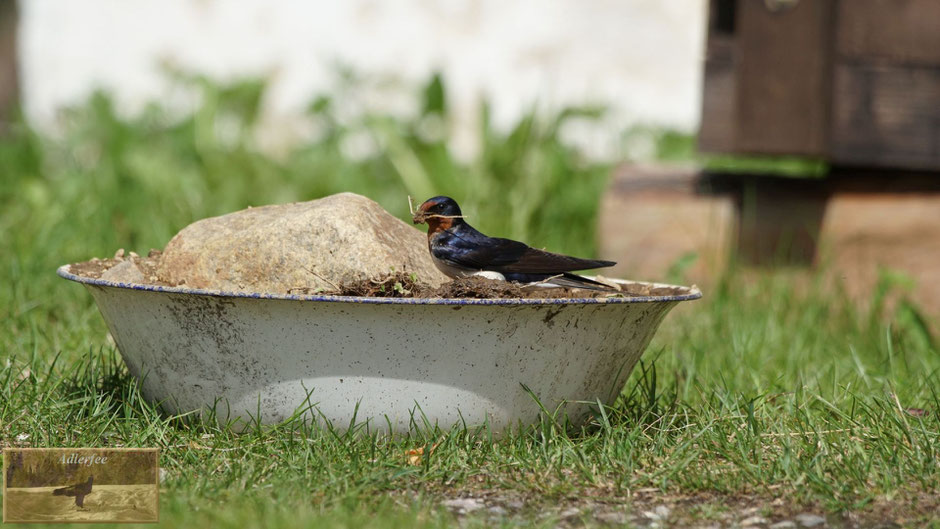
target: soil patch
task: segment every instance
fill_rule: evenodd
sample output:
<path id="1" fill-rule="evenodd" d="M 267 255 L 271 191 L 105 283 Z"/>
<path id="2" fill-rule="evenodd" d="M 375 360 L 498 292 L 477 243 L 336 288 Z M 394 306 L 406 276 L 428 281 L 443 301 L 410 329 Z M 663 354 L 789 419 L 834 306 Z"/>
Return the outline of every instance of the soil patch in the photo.
<path id="1" fill-rule="evenodd" d="M 562 528 L 601 527 L 634 527 L 648 529 L 671 527 L 779 529 L 879 529 L 926 526 L 933 520 L 940 504 L 936 495 L 913 487 L 894 498 L 875 498 L 848 510 L 833 509 L 817 501 L 796 499 L 795 491 L 777 485 L 763 491 L 713 492 L 707 491 L 667 492 L 652 488 L 626 490 L 602 485 L 575 488 L 567 491 L 552 488 L 532 490 L 496 484 L 487 476 L 472 476 L 462 485 L 414 487 L 397 492 L 406 503 L 420 496 L 434 497 L 464 523 L 472 519 L 498 526 L 508 518 L 518 522 L 536 520 L 551 526 Z"/>
<path id="2" fill-rule="evenodd" d="M 640 283 L 616 284 L 600 276 L 596 278 L 620 290 L 614 291 L 602 291 L 520 284 L 477 277 L 459 278 L 435 287 L 419 282 L 414 275 L 397 272 L 378 278 L 360 279 L 333 284 L 331 289 L 300 287 L 291 288 L 286 294 L 377 297 L 493 299 L 527 298 L 531 299 L 631 297 L 678 295 L 689 293 L 687 289 L 679 287 L 663 287 Z M 120 249 L 113 258 L 97 259 L 71 264 L 71 272 L 78 276 L 99 279 L 106 275 L 107 270 L 130 260 L 143 275 L 142 285 L 176 286 L 161 280 L 157 273 L 162 253 L 158 250 L 151 250 L 145 258 L 132 253 L 126 256 Z"/>
<path id="3" fill-rule="evenodd" d="M 577 289 L 535 287 L 477 277 L 455 279 L 435 288 L 416 281 L 411 275 L 396 273 L 377 279 L 365 279 L 346 282 L 337 285 L 335 289 L 325 291 L 321 290 L 315 291 L 306 288 L 292 289 L 290 293 L 347 296 L 378 297 L 426 298 L 442 299 L 447 298 L 480 299 L 541 298 L 583 298 L 604 297 L 624 294 Z"/>
<path id="4" fill-rule="evenodd" d="M 157 270 L 162 254 L 161 250 L 151 249 L 146 257 L 140 256 L 133 252 L 126 255 L 122 248 L 111 258 L 94 258 L 88 261 L 70 264 L 71 273 L 83 277 L 99 279 L 110 269 L 127 261 L 131 261 L 144 276 L 144 280 L 142 284 L 160 286 L 174 286 L 163 281 L 158 277 Z"/>
<path id="5" fill-rule="evenodd" d="M 337 285 L 336 289 L 318 293 L 328 295 L 378 297 L 450 298 L 494 299 L 548 297 L 586 297 L 585 291 L 579 290 L 552 288 L 527 288 L 517 284 L 475 277 L 455 279 L 436 288 L 416 281 L 413 276 L 401 273 L 395 273 L 379 279 L 366 279 L 347 282 Z"/>
<path id="6" fill-rule="evenodd" d="M 337 285 L 335 289 L 315 293 L 325 295 L 381 297 L 492 299 L 510 299 L 527 298 L 532 299 L 628 297 L 663 296 L 687 294 L 689 290 L 679 287 L 659 287 L 641 283 L 631 283 L 625 284 L 609 283 L 620 290 L 612 292 L 581 289 L 527 285 L 476 277 L 460 278 L 454 279 L 436 288 L 416 281 L 414 277 L 403 273 L 395 273 L 379 279 L 366 279 L 347 282 Z M 292 289 L 291 293 L 314 294 L 308 289 Z"/>

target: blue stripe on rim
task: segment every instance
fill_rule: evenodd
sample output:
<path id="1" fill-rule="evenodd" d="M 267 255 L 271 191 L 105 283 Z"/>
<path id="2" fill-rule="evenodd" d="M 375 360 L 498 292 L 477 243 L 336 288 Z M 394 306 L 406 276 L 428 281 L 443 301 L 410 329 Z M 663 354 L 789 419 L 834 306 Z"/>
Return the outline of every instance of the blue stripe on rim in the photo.
<path id="1" fill-rule="evenodd" d="M 305 301 L 337 302 L 375 304 L 438 305 L 546 305 L 569 304 L 606 304 L 663 302 L 696 300 L 703 296 L 698 289 L 688 287 L 678 287 L 688 289 L 689 294 L 668 296 L 619 297 L 599 298 L 516 298 L 494 299 L 446 298 L 409 298 L 309 295 L 272 294 L 216 291 L 210 290 L 116 282 L 79 276 L 70 272 L 70 265 L 63 265 L 56 270 L 59 276 L 82 284 L 145 291 L 223 297 Z"/>

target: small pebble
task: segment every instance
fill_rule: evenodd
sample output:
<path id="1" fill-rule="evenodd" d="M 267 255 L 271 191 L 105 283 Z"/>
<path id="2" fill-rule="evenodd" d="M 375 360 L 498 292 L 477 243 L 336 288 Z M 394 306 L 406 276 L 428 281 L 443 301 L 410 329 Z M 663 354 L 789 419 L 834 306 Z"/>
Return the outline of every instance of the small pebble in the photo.
<path id="1" fill-rule="evenodd" d="M 627 523 L 628 519 L 626 514 L 622 512 L 617 512 L 605 512 L 597 514 L 595 517 L 598 521 L 609 524 L 614 525 L 624 525 Z"/>
<path id="2" fill-rule="evenodd" d="M 769 529 L 796 529 L 797 525 L 796 523 L 790 520 L 785 520 L 776 523 L 769 526 Z"/>
<path id="3" fill-rule="evenodd" d="M 131 258 L 139 258 L 139 256 L 136 252 L 132 251 L 128 253 Z"/>
<path id="4" fill-rule="evenodd" d="M 116 251 L 114 255 L 114 259 L 119 260 L 123 260 L 125 253 L 125 249 L 121 248 Z"/>
<path id="5" fill-rule="evenodd" d="M 484 508 L 484 504 L 481 500 L 473 498 L 458 498 L 456 499 L 448 500 L 441 503 L 448 508 L 463 513 L 472 512 Z"/>
<path id="6" fill-rule="evenodd" d="M 663 505 L 659 505 L 651 511 L 647 511 L 643 512 L 643 515 L 648 518 L 655 521 L 664 519 L 668 517 L 671 511 L 667 506 Z"/>
<path id="7" fill-rule="evenodd" d="M 577 516 L 580 514 L 580 510 L 576 508 L 569 508 L 559 513 L 559 518 L 565 519 Z"/>
<path id="8" fill-rule="evenodd" d="M 810 528 L 819 526 L 825 524 L 826 522 L 825 518 L 814 514 L 806 513 L 795 516 L 796 521 L 798 522 L 800 526 Z"/>
<path id="9" fill-rule="evenodd" d="M 507 514 L 508 512 L 506 509 L 500 506 L 495 506 L 488 508 L 488 512 L 492 515 L 499 516 L 503 516 Z"/>
<path id="10" fill-rule="evenodd" d="M 766 518 L 759 516 L 751 516 L 744 519 L 740 522 L 742 527 L 752 527 L 758 525 L 764 525 L 769 522 Z"/>

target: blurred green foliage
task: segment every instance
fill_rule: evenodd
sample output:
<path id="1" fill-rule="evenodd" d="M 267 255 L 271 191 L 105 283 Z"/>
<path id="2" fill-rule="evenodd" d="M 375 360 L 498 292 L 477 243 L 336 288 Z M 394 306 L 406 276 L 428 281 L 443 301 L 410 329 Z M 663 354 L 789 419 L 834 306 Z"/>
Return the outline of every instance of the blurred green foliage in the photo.
<path id="1" fill-rule="evenodd" d="M 315 138 L 274 157 L 262 151 L 257 141 L 265 84 L 252 79 L 221 86 L 201 76 L 176 74 L 176 79 L 186 90 L 195 91 L 199 102 L 191 114 L 177 117 L 158 103 L 131 117 L 121 117 L 109 95 L 95 92 L 86 104 L 63 112 L 64 132 L 53 137 L 39 134 L 20 121 L 0 145 L 0 226 L 4 253 L 30 254 L 39 249 L 50 254 L 45 266 L 110 254 L 120 246 L 139 252 L 162 247 L 177 230 L 198 219 L 257 205 L 308 200 L 347 190 L 370 197 L 401 218 L 408 220 L 408 194 L 418 203 L 436 194 L 450 194 L 461 204 L 473 225 L 491 234 L 524 239 L 536 245 L 587 256 L 594 253 L 594 218 L 610 166 L 587 160 L 559 139 L 559 129 L 569 120 L 598 118 L 598 110 L 569 109 L 548 117 L 530 111 L 509 132 L 495 131 L 487 104 L 480 105 L 479 156 L 468 162 L 458 161 L 449 148 L 447 92 L 439 76 L 434 76 L 423 90 L 418 111 L 408 118 L 366 111 L 340 119 L 358 93 L 351 78 L 334 95 L 317 97 L 307 108 Z"/>
<path id="2" fill-rule="evenodd" d="M 693 161 L 706 170 L 718 173 L 746 173 L 804 178 L 817 178 L 825 176 L 830 168 L 824 160 L 792 156 L 748 156 L 736 154 L 706 154 L 697 151 L 696 136 L 672 130 L 646 126 L 636 126 L 625 131 L 623 141 L 627 146 L 646 145 L 646 149 L 641 149 L 643 158 L 649 158 L 665 162 L 681 162 L 686 163 Z"/>

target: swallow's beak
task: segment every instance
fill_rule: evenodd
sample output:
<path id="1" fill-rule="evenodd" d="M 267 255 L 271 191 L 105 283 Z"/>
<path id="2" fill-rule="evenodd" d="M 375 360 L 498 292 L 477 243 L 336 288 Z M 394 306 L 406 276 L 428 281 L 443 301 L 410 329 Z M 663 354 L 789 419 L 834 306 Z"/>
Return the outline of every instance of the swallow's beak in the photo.
<path id="1" fill-rule="evenodd" d="M 414 224 L 418 224 L 425 223 L 427 218 L 427 212 L 422 208 L 424 207 L 419 207 L 414 214 L 412 219 Z"/>

